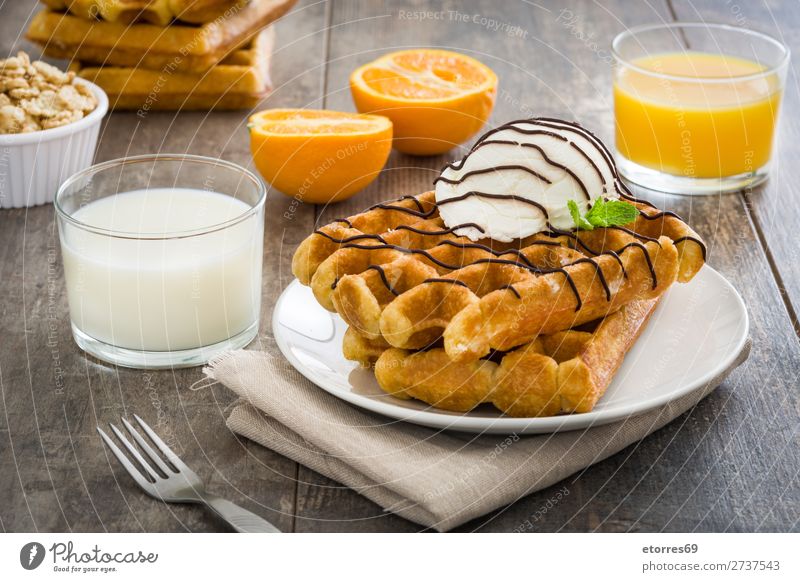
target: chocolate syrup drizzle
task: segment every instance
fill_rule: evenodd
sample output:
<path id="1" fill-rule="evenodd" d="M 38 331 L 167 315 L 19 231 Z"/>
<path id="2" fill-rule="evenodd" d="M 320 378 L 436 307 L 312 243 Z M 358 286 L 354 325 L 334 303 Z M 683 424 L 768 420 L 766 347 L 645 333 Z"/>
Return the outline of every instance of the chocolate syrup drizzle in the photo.
<path id="1" fill-rule="evenodd" d="M 469 227 L 475 228 L 481 232 L 485 232 L 483 228 L 475 223 L 465 223 L 449 228 L 432 231 L 427 231 L 408 225 L 399 225 L 393 230 L 407 230 L 422 235 L 428 235 L 435 236 L 453 234 L 459 229 Z M 383 244 L 387 244 L 385 240 L 379 234 L 369 234 L 363 233 L 344 238 L 337 238 L 327 233 L 320 229 L 316 229 L 313 233 L 324 237 L 337 244 L 345 244 L 353 242 L 357 240 L 375 240 Z"/>
<path id="2" fill-rule="evenodd" d="M 521 295 L 520 294 L 513 285 L 510 284 L 502 286 L 497 289 L 500 290 L 508 290 L 512 291 L 517 298 L 517 299 L 521 299 Z"/>
<path id="3" fill-rule="evenodd" d="M 570 265 L 573 265 L 587 263 L 591 264 L 594 268 L 597 275 L 604 289 L 606 296 L 606 301 L 611 301 L 611 291 L 604 274 L 599 264 L 593 260 L 589 258 L 582 258 L 575 261 Z"/>
<path id="4" fill-rule="evenodd" d="M 447 165 L 454 170 L 460 170 L 470 155 L 485 144 L 492 143 L 487 138 L 501 131 L 509 130 L 528 135 L 547 135 L 570 143 L 587 161 L 605 186 L 605 179 L 596 163 L 579 147 L 567 138 L 559 134 L 545 130 L 519 128 L 517 124 L 536 124 L 553 129 L 561 130 L 579 135 L 591 141 L 599 150 L 614 179 L 614 189 L 622 197 L 655 208 L 649 201 L 636 199 L 622 182 L 611 154 L 602 141 L 590 131 L 577 124 L 554 118 L 541 117 L 521 119 L 508 122 L 483 134 L 460 162 L 455 162 Z M 607 193 L 604 188 L 603 194 Z"/>
<path id="5" fill-rule="evenodd" d="M 596 144 L 602 153 L 614 177 L 614 184 L 616 192 L 623 198 L 649 207 L 657 210 L 656 206 L 650 202 L 634 196 L 623 182 L 619 174 L 611 154 L 605 145 L 595 134 L 579 125 L 551 118 L 537 118 L 536 122 L 553 122 L 565 124 L 563 129 L 567 129 L 567 125 L 571 125 L 575 128 L 573 131 L 580 131 L 586 137 Z M 691 236 L 686 236 L 674 241 L 674 244 L 687 240 L 692 241 L 699 246 L 704 260 L 706 259 L 707 251 L 706 245 L 702 241 L 695 237 Z M 659 211 L 658 213 L 646 217 L 646 219 L 656 219 L 666 215 L 674 217 L 682 220 L 677 214 L 669 211 Z M 639 214 L 644 214 L 641 210 Z"/>
<path id="6" fill-rule="evenodd" d="M 540 146 L 511 140 L 487 140 L 490 136 L 501 131 L 508 130 L 527 135 L 545 135 L 567 142 L 586 159 L 603 184 L 603 194 L 607 193 L 605 178 L 596 163 L 576 144 L 563 135 L 542 129 L 526 129 L 515 125 L 521 123 L 531 123 L 580 135 L 596 145 L 612 174 L 614 189 L 621 198 L 658 210 L 651 202 L 636 198 L 623 183 L 608 149 L 593 133 L 578 125 L 556 119 L 545 117 L 513 121 L 486 132 L 459 162 L 445 165 L 455 171 L 461 170 L 471 154 L 481 147 L 493 143 L 535 148 L 549 165 L 562 169 L 576 180 L 587 200 L 592 200 L 586 186 L 569 168 L 550 159 Z M 513 266 L 541 275 L 559 272 L 563 274 L 576 299 L 576 312 L 582 308 L 582 298 L 572 277 L 564 267 L 585 263 L 591 263 L 605 292 L 607 301 L 611 300 L 611 290 L 600 265 L 592 258 L 584 257 L 558 268 L 541 268 L 533 265 L 521 251 L 514 249 L 499 252 L 479 243 L 462 243 L 446 239 L 435 246 L 449 245 L 461 248 L 475 248 L 499 257 L 509 254 L 515 255 L 520 261 L 497 258 L 480 259 L 470 264 L 488 263 Z M 642 253 L 651 275 L 653 290 L 658 284 L 655 268 L 645 245 L 638 241 L 630 242 L 619 249 L 599 252 L 589 247 L 575 232 L 558 229 L 550 225 L 548 213 L 542 205 L 521 196 L 470 191 L 463 195 L 438 202 L 439 205 L 460 201 L 472 196 L 520 201 L 537 207 L 548 220 L 548 230 L 541 233 L 552 238 L 569 237 L 595 257 L 607 254 L 617 261 L 624 277 L 628 277 L 620 254 L 632 247 L 638 248 Z M 364 234 L 338 239 L 318 230 L 314 232 L 348 248 L 371 250 L 391 249 L 408 254 L 418 254 L 444 269 L 454 271 L 468 265 L 450 265 L 436 258 L 424 249 L 413 249 L 387 243 L 380 235 Z M 435 205 L 427 212 L 420 201 L 412 196 L 405 196 L 396 201 L 413 200 L 417 209 L 396 206 L 391 203 L 378 203 L 367 210 L 381 209 L 403 212 L 424 219 L 431 218 L 439 208 Z M 550 184 L 550 180 L 531 169 L 521 165 L 507 165 L 471 171 L 454 180 L 440 176 L 433 183 L 440 181 L 457 185 L 473 175 L 508 169 L 523 170 Z M 466 223 L 454 227 L 435 231 L 424 231 L 408 225 L 400 225 L 396 229 L 404 229 L 423 235 L 440 235 L 453 234 L 461 228 L 472 227 L 484 233 L 484 229 L 474 223 Z M 370 265 L 366 270 L 375 270 L 388 290 L 396 296 L 400 294 L 390 283 L 382 266 Z M 681 219 L 675 212 L 661 211 L 651 214 L 638 210 L 644 220 L 655 220 L 666 216 Z M 640 240 L 660 244 L 658 240 L 619 226 L 611 227 L 624 232 Z M 674 245 L 688 240 L 700 245 L 704 261 L 706 257 L 706 245 L 694 236 L 685 236 L 673 241 Z M 451 283 L 469 288 L 467 284 L 457 279 L 441 278 L 428 278 L 423 283 Z M 522 296 L 513 285 L 504 285 L 497 290 L 510 290 L 519 300 Z M 531 244 L 562 246 L 558 241 L 534 240 Z M 379 241 L 379 245 L 362 245 L 353 241 L 368 239 Z M 352 223 L 346 219 L 338 219 L 333 222 L 342 222 L 352 228 Z M 335 289 L 339 280 L 338 276 L 331 286 Z"/>
<path id="7" fill-rule="evenodd" d="M 666 216 L 674 218 L 682 221 L 682 218 L 676 213 L 669 211 L 659 211 L 652 214 L 648 214 L 641 210 L 639 210 L 640 216 L 646 220 L 655 220 Z M 674 240 L 673 243 L 677 245 L 679 243 L 685 241 L 691 241 L 698 245 L 700 248 L 703 259 L 705 261 L 707 257 L 707 248 L 704 242 L 693 236 L 685 236 Z M 632 197 L 631 199 L 638 202 L 643 202 Z M 651 207 L 656 208 L 651 205 Z"/>
<path id="8" fill-rule="evenodd" d="M 582 307 L 582 299 L 572 276 L 566 271 L 566 267 L 583 263 L 591 263 L 595 269 L 608 301 L 611 301 L 611 291 L 602 269 L 598 263 L 592 259 L 584 257 L 560 267 L 550 268 L 537 267 L 526 258 L 519 250 L 513 249 L 502 251 L 496 251 L 487 246 L 476 243 L 471 243 L 471 248 L 478 248 L 499 257 L 506 254 L 515 254 L 524 264 L 514 260 L 495 258 L 484 258 L 473 261 L 470 265 L 485 264 L 498 264 L 511 266 L 527 270 L 538 275 L 557 273 L 563 274 L 576 299 L 576 312 Z M 430 254 L 427 250 L 419 249 L 413 249 L 391 244 L 377 245 L 352 244 L 345 244 L 342 248 L 352 248 L 364 250 L 382 250 L 389 249 L 408 254 L 415 254 L 423 256 L 433 263 L 449 271 L 459 270 L 469 265 L 454 265 L 443 262 Z M 628 275 L 618 254 L 632 246 L 640 248 L 644 254 L 653 282 L 653 289 L 657 287 L 657 275 L 649 255 L 643 244 L 633 241 L 616 251 L 607 251 L 596 255 L 609 255 L 619 262 L 624 278 Z M 383 283 L 394 295 L 399 295 L 390 284 L 383 268 L 378 265 L 370 265 L 367 270 L 377 267 Z M 453 282 L 467 287 L 465 282 L 451 279 L 434 278 L 427 278 L 422 283 L 439 282 Z M 330 288 L 335 289 L 339 281 L 338 276 Z M 439 245 L 452 244 L 454 241 L 442 241 Z M 518 292 L 514 289 L 515 296 L 521 298 Z"/>
<path id="9" fill-rule="evenodd" d="M 383 267 L 379 265 L 369 265 L 366 270 L 374 270 L 378 272 L 381 279 L 384 284 L 390 292 L 396 296 L 400 296 L 400 293 L 396 291 L 390 283 Z M 337 279 L 335 283 L 338 283 L 338 277 Z"/>
<path id="10" fill-rule="evenodd" d="M 602 193 L 606 192 L 604 177 L 595 163 L 583 150 L 564 136 L 551 131 L 539 129 L 527 129 L 519 127 L 515 124 L 535 122 L 539 123 L 538 119 L 533 120 L 519 120 L 510 122 L 493 129 L 481 136 L 473 147 L 460 162 L 454 162 L 446 166 L 456 171 L 461 170 L 469 157 L 479 148 L 490 143 L 507 142 L 514 144 L 518 143 L 508 140 L 498 140 L 494 142 L 485 140 L 490 136 L 501 131 L 511 131 L 525 135 L 545 135 L 568 143 L 591 165 L 604 185 Z M 587 200 L 590 200 L 590 195 L 585 185 L 573 172 L 562 165 L 554 163 L 539 146 L 534 147 L 542 154 L 543 158 L 548 164 L 566 171 L 577 181 Z M 507 167 L 499 166 L 477 171 L 482 173 L 496 170 L 507 169 Z M 553 129 L 563 129 L 571 131 L 568 127 L 563 128 L 551 124 L 541 123 L 540 124 Z M 444 179 L 449 183 L 458 183 L 474 172 L 469 172 L 458 181 L 454 182 Z M 528 146 L 535 146 L 535 144 L 524 144 Z"/>
<path id="11" fill-rule="evenodd" d="M 416 210 L 400 206 L 395 206 L 391 203 L 379 203 L 368 208 L 367 211 L 378 209 L 397 211 L 402 212 L 421 218 L 425 219 L 429 218 L 436 213 L 437 209 L 435 205 L 428 211 L 424 211 L 424 206 L 414 197 L 406 196 L 394 202 L 397 202 L 409 198 L 413 198 L 419 210 Z"/>
<path id="12" fill-rule="evenodd" d="M 602 141 L 592 132 L 577 124 L 553 118 L 539 117 L 537 118 L 517 120 L 506 123 L 483 134 L 464 157 L 459 161 L 451 163 L 445 166 L 457 171 L 462 169 L 470 155 L 483 146 L 493 143 L 501 143 L 526 147 L 534 147 L 548 164 L 566 171 L 574 178 L 581 188 L 587 200 L 592 199 L 585 185 L 572 171 L 562 165 L 553 162 L 537 144 L 527 144 L 510 140 L 488 140 L 490 136 L 505 130 L 509 130 L 526 135 L 545 135 L 567 142 L 587 160 L 604 185 L 603 194 L 606 194 L 605 179 L 597 164 L 579 146 L 562 135 L 547 130 L 519 128 L 516 124 L 537 124 L 544 127 L 569 132 L 583 137 L 592 142 L 599 150 L 614 179 L 614 189 L 621 198 L 658 210 L 652 203 L 634 196 L 622 181 L 610 152 Z M 646 220 L 653 220 L 667 216 L 681 219 L 675 212 L 661 211 L 650 215 L 640 209 L 640 215 Z M 705 261 L 707 254 L 707 249 L 704 243 L 696 237 L 688 236 L 673 242 L 691 241 L 698 245 Z M 499 167 L 482 170 L 486 172 L 503 168 Z M 460 181 L 473 172 L 468 172 Z M 442 180 L 451 183 L 455 183 L 447 179 Z"/>
<path id="13" fill-rule="evenodd" d="M 464 249 L 469 248 L 473 248 L 481 250 L 487 250 L 497 255 L 501 254 L 521 252 L 515 249 L 511 249 L 503 251 L 496 251 L 485 245 L 478 243 L 471 243 L 459 242 L 451 240 L 443 240 L 435 246 L 448 245 Z M 527 243 L 527 246 L 534 245 L 539 245 L 561 247 L 561 243 L 557 241 L 535 240 Z"/>
<path id="14" fill-rule="evenodd" d="M 552 184 L 551 180 L 532 169 L 522 165 L 513 164 L 511 165 L 502 165 L 479 169 L 467 172 L 457 179 L 452 179 L 440 176 L 434 180 L 434 185 L 439 181 L 453 185 L 460 184 L 471 176 L 484 174 L 504 170 L 519 170 L 527 173 L 548 184 Z"/>
<path id="15" fill-rule="evenodd" d="M 633 230 L 620 226 L 610 226 L 605 228 L 607 228 L 621 231 L 626 233 L 638 239 L 654 243 L 661 247 L 660 241 L 656 238 L 649 237 L 633 231 Z"/>
<path id="16" fill-rule="evenodd" d="M 395 228 L 395 230 L 407 230 L 422 235 L 432 235 L 437 236 L 441 235 L 454 234 L 457 229 L 472 227 L 482 233 L 486 231 L 479 225 L 475 223 L 463 223 L 450 228 L 442 229 L 434 231 L 427 231 L 419 229 L 409 225 L 400 225 Z"/>
<path id="17" fill-rule="evenodd" d="M 344 244 L 359 240 L 369 239 L 378 241 L 385 244 L 385 240 L 380 235 L 374 234 L 368 234 L 364 233 L 344 238 L 337 238 L 330 235 L 321 230 L 317 229 L 314 233 L 324 237 L 337 244 Z"/>
<path id="18" fill-rule="evenodd" d="M 607 250 L 609 251 L 596 251 L 590 247 L 573 232 L 556 229 L 550 226 L 551 231 L 546 231 L 542 233 L 547 236 L 554 237 L 564 236 L 575 240 L 577 246 L 583 247 L 588 253 L 595 256 L 606 255 L 612 256 L 619 264 L 622 270 L 624 277 L 627 278 L 627 273 L 623 263 L 618 254 L 619 251 Z"/>
<path id="19" fill-rule="evenodd" d="M 671 211 L 660 211 L 656 213 L 652 214 L 648 214 L 641 210 L 639 210 L 640 216 L 646 220 L 655 220 L 667 216 L 675 218 L 682 220 L 679 215 Z"/>
<path id="20" fill-rule="evenodd" d="M 469 288 L 467 284 L 462 281 L 456 279 L 438 278 L 429 278 L 424 281 L 424 283 L 445 283 L 457 285 L 467 288 Z"/>
<path id="21" fill-rule="evenodd" d="M 464 243 L 445 239 L 434 246 L 448 245 L 460 248 L 473 248 L 487 252 L 497 257 L 509 254 L 515 255 L 520 261 L 497 258 L 481 258 L 469 264 L 502 264 L 524 269 L 538 275 L 561 273 L 570 287 L 576 300 L 575 312 L 582 308 L 582 299 L 573 278 L 565 268 L 577 264 L 588 263 L 593 264 L 608 301 L 611 301 L 611 290 L 600 265 L 592 259 L 584 257 L 560 267 L 552 268 L 536 267 L 518 248 L 499 251 L 479 243 Z M 452 265 L 439 260 L 424 249 L 414 249 L 387 243 L 378 235 L 357 235 L 343 239 L 337 239 L 321 231 L 314 231 L 346 248 L 365 250 L 395 250 L 402 253 L 420 255 L 442 268 L 451 271 L 459 270 L 469 265 Z M 574 232 L 554 229 L 542 233 L 553 238 L 565 236 L 573 239 L 594 256 L 609 255 L 619 263 L 624 277 L 629 277 L 619 254 L 631 247 L 639 248 L 643 253 L 651 275 L 653 289 L 657 288 L 657 276 L 654 266 L 645 246 L 638 242 L 628 243 L 620 249 L 598 252 L 587 246 Z M 400 294 L 390 283 L 383 267 L 379 265 L 369 265 L 366 270 L 375 270 L 388 290 L 396 296 Z M 423 235 L 449 234 L 457 229 L 469 225 L 459 225 L 448 229 L 437 231 L 425 231 L 411 227 L 406 228 Z M 436 278 L 428 278 L 423 283 L 446 282 L 468 287 L 464 282 L 456 279 Z M 384 204 L 375 207 L 406 211 L 416 215 L 416 210 Z M 563 246 L 557 241 L 535 240 L 530 243 L 550 246 Z M 379 240 L 380 244 L 372 245 L 356 244 L 354 240 L 370 239 Z M 510 289 L 517 298 L 521 299 L 519 292 L 512 285 L 504 285 L 497 290 Z M 330 286 L 335 290 L 339 281 L 338 276 Z M 640 235 L 643 239 L 656 240 Z M 633 236 L 638 234 L 630 231 Z"/>
<path id="22" fill-rule="evenodd" d="M 553 238 L 564 236 L 576 240 L 576 245 L 581 247 L 592 255 L 598 255 L 602 253 L 593 249 L 577 236 L 574 231 L 569 231 L 555 228 L 551 224 L 547 223 L 548 230 L 542 232 L 543 235 Z"/>
<path id="23" fill-rule="evenodd" d="M 677 239 L 672 242 L 677 245 L 679 243 L 688 240 L 697 243 L 701 249 L 702 255 L 704 262 L 706 259 L 707 249 L 704 243 L 696 238 L 691 236 L 685 236 Z"/>
<path id="24" fill-rule="evenodd" d="M 473 149 L 459 162 L 453 162 L 446 165 L 443 170 L 448 167 L 456 171 L 460 170 L 466 162 L 467 157 L 477 150 L 486 145 L 492 144 L 505 145 L 512 145 L 520 147 L 534 149 L 539 152 L 545 162 L 551 166 L 561 169 L 570 175 L 578 184 L 587 199 L 591 198 L 584 183 L 570 168 L 549 158 L 542 147 L 537 144 L 528 143 L 511 140 L 487 140 L 477 143 Z M 434 186 L 439 180 L 451 183 L 453 182 L 440 176 L 434 182 Z M 473 172 L 469 172 L 460 178 L 462 180 Z M 483 170 L 484 171 L 493 171 L 494 168 Z"/>
<path id="25" fill-rule="evenodd" d="M 623 183 L 608 149 L 593 133 L 578 125 L 556 119 L 544 117 L 512 121 L 489 131 L 479 138 L 468 154 L 462 160 L 446 165 L 456 170 L 461 169 L 469 155 L 484 144 L 493 143 L 504 143 L 505 140 L 490 141 L 487 137 L 505 129 L 510 129 L 524 133 L 542 132 L 567 142 L 564 136 L 543 130 L 526 130 L 513 125 L 520 123 L 538 123 L 545 126 L 578 134 L 590 140 L 598 147 L 614 178 L 614 188 L 621 198 L 647 206 L 658 211 L 652 215 L 640 210 L 640 216 L 646 220 L 655 220 L 666 216 L 682 220 L 675 212 L 658 210 L 651 202 L 635 197 Z M 406 195 L 396 201 L 413 200 L 417 210 L 394 205 L 390 203 L 382 203 L 372 206 L 367 210 L 382 209 L 403 212 L 424 219 L 430 218 L 438 211 L 435 205 L 426 212 L 423 205 L 415 196 Z M 533 147 L 539 151 L 548 163 L 565 170 L 573 176 L 581 187 L 586 197 L 590 199 L 584 184 L 567 168 L 550 160 L 537 144 L 518 144 L 527 147 Z M 602 254 L 592 250 L 572 233 L 554 228 L 548 222 L 548 228 L 559 236 L 569 236 L 576 239 L 579 245 L 594 255 Z M 708 257 L 705 243 L 693 236 L 686 236 L 673 241 L 676 244 L 689 240 L 699 246 L 704 260 Z M 602 174 L 596 164 L 577 145 L 572 145 L 583 154 L 603 182 Z M 455 233 L 459 228 L 472 227 L 483 233 L 484 229 L 473 223 L 454 226 L 450 231 L 441 234 Z M 382 242 L 380 235 L 359 235 L 364 239 L 370 238 Z M 657 241 L 651 238 L 628 231 L 641 240 Z M 341 218 L 333 221 L 343 223 L 352 228 L 352 223 L 347 219 Z M 317 229 L 315 233 L 323 235 L 335 242 L 341 242 Z M 546 210 L 540 205 L 534 204 L 547 216 Z M 480 195 L 481 193 L 467 193 L 471 195 Z M 411 227 L 405 227 L 409 230 L 416 231 Z M 526 198 L 524 202 L 533 203 Z M 350 242 L 347 238 L 342 241 Z"/>
<path id="26" fill-rule="evenodd" d="M 446 199 L 438 202 L 439 206 L 464 200 L 471 197 L 477 197 L 498 200 L 513 200 L 534 206 L 542 212 L 546 219 L 550 219 L 548 213 L 544 206 L 530 199 L 511 194 L 495 194 L 477 191 L 471 191 L 459 196 Z"/>
<path id="27" fill-rule="evenodd" d="M 652 289 L 655 289 L 657 286 L 657 282 L 655 270 L 652 261 L 646 248 L 642 243 L 636 242 L 632 242 L 625 245 L 621 248 L 616 251 L 618 253 L 622 253 L 628 248 L 633 247 L 638 248 L 641 250 L 652 276 Z"/>

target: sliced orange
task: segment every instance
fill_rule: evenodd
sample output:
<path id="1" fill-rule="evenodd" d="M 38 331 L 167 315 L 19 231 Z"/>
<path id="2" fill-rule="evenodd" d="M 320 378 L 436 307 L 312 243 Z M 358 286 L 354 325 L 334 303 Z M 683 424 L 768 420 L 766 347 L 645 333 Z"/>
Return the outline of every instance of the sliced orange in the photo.
<path id="1" fill-rule="evenodd" d="M 394 127 L 394 147 L 402 152 L 417 155 L 432 155 L 444 153 L 473 136 L 486 122 L 494 106 L 497 88 L 497 77 L 491 69 L 473 58 L 451 51 L 428 49 L 416 49 L 390 53 L 355 70 L 350 76 L 350 87 L 358 112 L 385 115 L 392 120 Z"/>
<path id="2" fill-rule="evenodd" d="M 311 203 L 325 203 L 343 200 L 363 189 L 378 176 L 390 153 L 392 141 L 392 123 L 387 117 L 323 110 L 291 109 L 268 109 L 252 115 L 249 122 L 251 152 L 256 166 L 266 181 L 286 195 Z"/>

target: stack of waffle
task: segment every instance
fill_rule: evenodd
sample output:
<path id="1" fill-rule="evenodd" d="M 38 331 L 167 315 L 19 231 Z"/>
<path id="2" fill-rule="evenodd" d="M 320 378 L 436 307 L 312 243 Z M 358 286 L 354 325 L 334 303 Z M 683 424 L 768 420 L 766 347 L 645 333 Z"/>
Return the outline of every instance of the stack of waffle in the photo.
<path id="1" fill-rule="evenodd" d="M 662 294 L 674 281 L 688 282 L 705 263 L 705 248 L 700 238 L 677 216 L 635 200 L 640 217 L 625 227 L 597 228 L 591 231 L 548 231 L 506 244 L 487 239 L 476 242 L 458 235 L 441 220 L 433 192 L 378 205 L 358 215 L 336 221 L 317 230 L 300 245 L 293 258 L 293 272 L 300 282 L 311 287 L 320 305 L 339 314 L 349 326 L 343 347 L 345 357 L 373 367 L 380 387 L 399 398 L 415 398 L 446 410 L 467 411 L 488 402 L 509 415 L 526 417 L 590 411 L 608 387 L 624 357 L 646 325 Z"/>
<path id="2" fill-rule="evenodd" d="M 252 108 L 270 92 L 269 67 L 274 34 L 270 24 L 286 12 L 296 0 L 41 0 L 48 6 L 33 17 L 26 37 L 41 45 L 45 55 L 71 61 L 71 70 L 102 87 L 107 92 L 112 108 L 128 110 L 229 109 Z"/>

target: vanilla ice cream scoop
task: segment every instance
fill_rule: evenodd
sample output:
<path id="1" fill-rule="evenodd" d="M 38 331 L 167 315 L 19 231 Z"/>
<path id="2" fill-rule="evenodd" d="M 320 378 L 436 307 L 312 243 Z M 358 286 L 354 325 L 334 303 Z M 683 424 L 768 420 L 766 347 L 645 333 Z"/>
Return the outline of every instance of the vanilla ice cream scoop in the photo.
<path id="1" fill-rule="evenodd" d="M 448 227 L 473 240 L 484 238 L 507 242 L 550 229 L 574 229 L 575 225 L 569 213 L 568 200 L 574 200 L 583 214 L 587 209 L 590 201 L 601 196 L 608 199 L 618 199 L 621 192 L 617 171 L 611 154 L 597 137 L 577 124 L 554 119 L 537 118 L 508 123 L 484 134 L 462 160 L 448 165 L 435 182 L 435 195 L 440 215 Z"/>

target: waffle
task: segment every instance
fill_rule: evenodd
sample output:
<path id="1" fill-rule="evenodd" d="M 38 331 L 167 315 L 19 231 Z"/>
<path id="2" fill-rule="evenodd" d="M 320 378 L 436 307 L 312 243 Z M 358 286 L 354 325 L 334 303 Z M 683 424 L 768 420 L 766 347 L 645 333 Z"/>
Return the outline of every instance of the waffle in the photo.
<path id="1" fill-rule="evenodd" d="M 569 330 L 538 337 L 533 341 L 505 354 L 495 354 L 493 358 L 461 362 L 455 361 L 440 347 L 414 352 L 391 347 L 381 340 L 371 340 L 348 328 L 342 345 L 345 357 L 374 367 L 376 379 L 383 390 L 401 399 L 415 398 L 435 407 L 458 412 L 466 412 L 488 402 L 509 416 L 531 417 L 590 411 L 605 392 L 627 353 L 645 327 L 660 298 L 630 302 L 604 319 L 578 330 Z"/>
<path id="2" fill-rule="evenodd" d="M 91 66 L 74 63 L 71 67 L 79 76 L 97 84 L 108 94 L 111 107 L 116 110 L 199 110 L 252 108 L 267 96 L 271 88 L 269 77 L 269 67 L 275 32 L 269 27 L 256 36 L 247 46 L 232 53 L 220 63 L 204 73 L 177 73 L 165 75 L 158 71 L 136 68 L 107 66 L 103 67 Z"/>
<path id="3" fill-rule="evenodd" d="M 659 211 L 643 202 L 635 202 L 641 215 L 633 224 L 590 231 L 560 231 L 541 233 L 515 243 L 499 244 L 487 240 L 476 243 L 454 234 L 452 229 L 445 228 L 438 215 L 432 191 L 417 197 L 408 197 L 392 203 L 380 204 L 359 215 L 336 221 L 316 231 L 300 245 L 293 259 L 293 273 L 303 284 L 310 285 L 320 305 L 337 313 L 362 337 L 405 350 L 423 349 L 443 337 L 443 350 L 454 362 L 474 362 L 497 350 L 506 351 L 535 340 L 539 336 L 557 333 L 600 319 L 630 303 L 659 297 L 674 281 L 689 281 L 704 263 L 705 248 L 699 237 L 675 214 Z"/>
<path id="4" fill-rule="evenodd" d="M 250 0 L 41 0 L 43 4 L 56 11 L 67 11 L 76 16 L 86 19 L 102 18 L 107 21 L 128 24 L 136 22 L 146 22 L 164 27 L 174 20 L 195 24 L 205 24 L 241 8 Z"/>
<path id="5" fill-rule="evenodd" d="M 177 72 L 204 72 L 221 61 L 234 50 L 245 45 L 257 32 L 284 14 L 296 0 L 251 0 L 245 6 L 201 26 L 175 24 L 166 27 L 143 23 L 137 24 L 91 20 L 46 9 L 35 14 L 26 33 L 28 39 L 41 45 L 45 54 L 52 57 L 89 63 L 156 70 L 171 75 Z"/>

